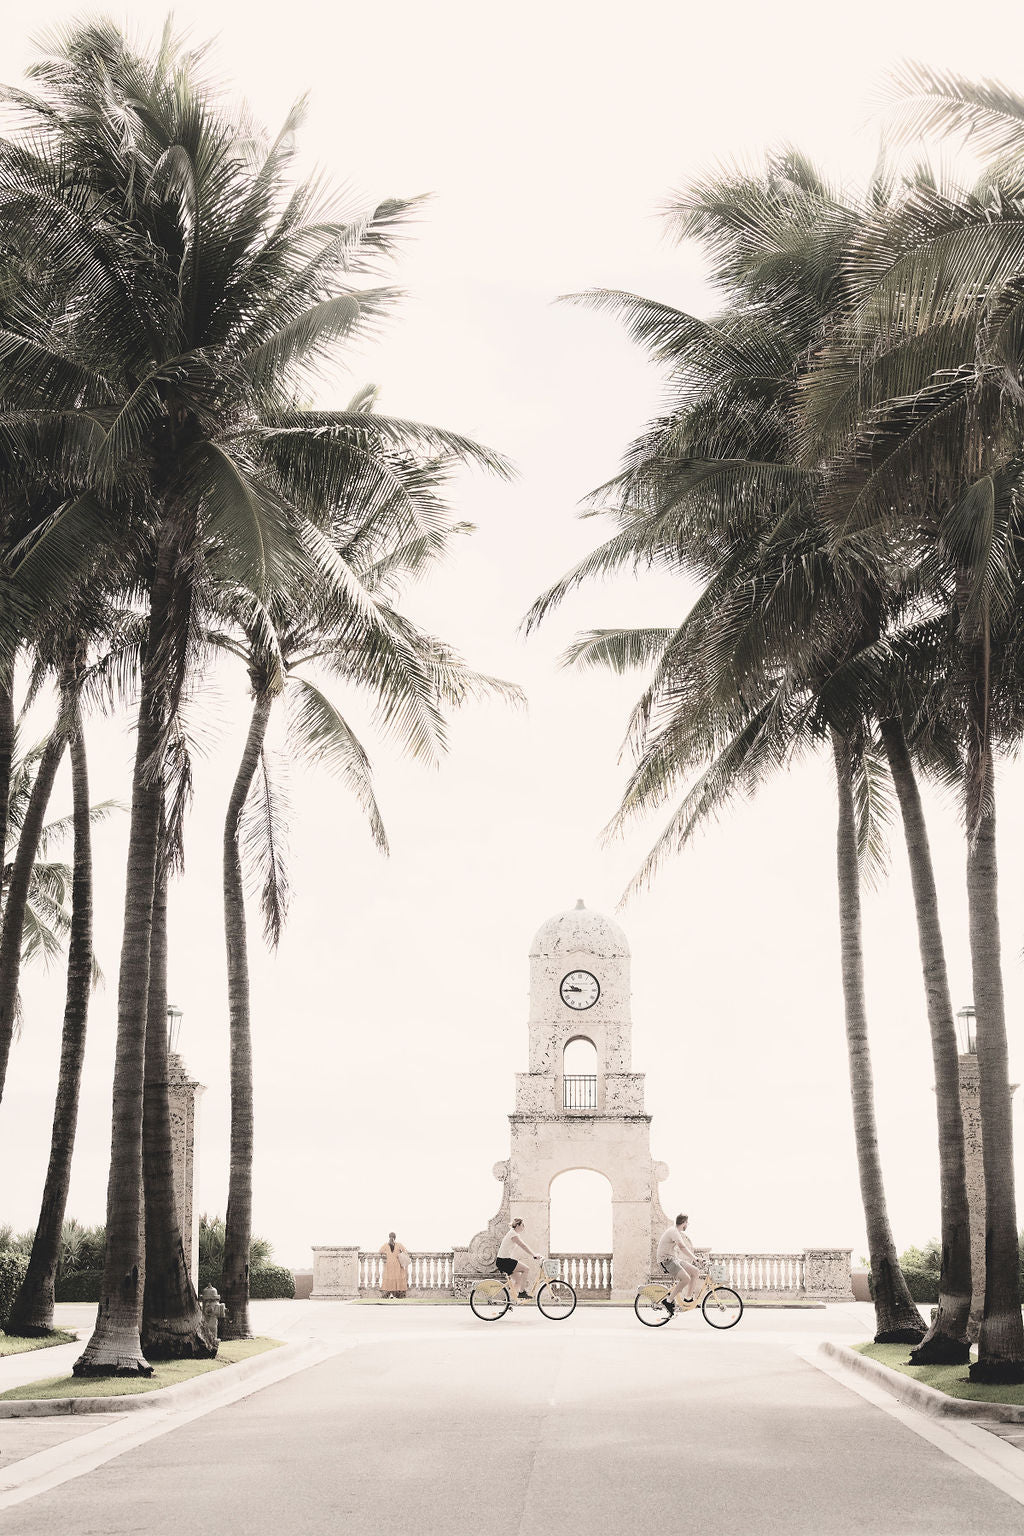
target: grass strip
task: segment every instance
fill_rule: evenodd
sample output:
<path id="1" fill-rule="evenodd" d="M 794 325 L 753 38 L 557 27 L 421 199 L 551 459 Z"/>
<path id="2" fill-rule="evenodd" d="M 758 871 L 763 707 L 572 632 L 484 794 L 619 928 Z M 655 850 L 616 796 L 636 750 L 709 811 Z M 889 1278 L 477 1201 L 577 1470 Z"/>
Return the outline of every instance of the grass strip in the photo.
<path id="1" fill-rule="evenodd" d="M 0 1357 L 4 1357 L 75 1342 L 77 1335 L 73 1332 L 62 1329 L 57 1329 L 38 1337 L 25 1337 L 13 1336 L 0 1333 Z"/>
<path id="2" fill-rule="evenodd" d="M 41 1379 L 0 1393 L 0 1401 L 47 1400 L 62 1398 L 95 1398 L 146 1393 L 159 1390 L 207 1373 L 225 1368 L 244 1360 L 281 1346 L 282 1341 L 266 1338 L 221 1342 L 217 1357 L 211 1360 L 184 1360 L 155 1363 L 152 1377 L 118 1377 L 80 1378 L 69 1375 Z"/>
<path id="3" fill-rule="evenodd" d="M 852 1347 L 859 1353 L 951 1397 L 967 1401 L 1024 1405 L 1024 1384 L 994 1384 L 973 1382 L 968 1378 L 966 1365 L 929 1365 L 915 1366 L 908 1363 L 909 1346 L 905 1344 L 880 1344 L 869 1342 Z M 976 1358 L 976 1349 L 972 1349 L 972 1358 Z"/>

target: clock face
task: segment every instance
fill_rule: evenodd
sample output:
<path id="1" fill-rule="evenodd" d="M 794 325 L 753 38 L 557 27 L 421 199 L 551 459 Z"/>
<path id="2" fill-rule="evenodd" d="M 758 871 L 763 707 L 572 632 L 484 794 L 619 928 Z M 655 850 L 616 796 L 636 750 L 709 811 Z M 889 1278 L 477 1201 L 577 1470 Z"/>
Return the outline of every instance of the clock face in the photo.
<path id="1" fill-rule="evenodd" d="M 595 976 L 585 970 L 576 970 L 566 975 L 560 985 L 560 995 L 564 1004 L 574 1010 L 585 1010 L 594 1005 L 600 996 L 600 986 Z"/>

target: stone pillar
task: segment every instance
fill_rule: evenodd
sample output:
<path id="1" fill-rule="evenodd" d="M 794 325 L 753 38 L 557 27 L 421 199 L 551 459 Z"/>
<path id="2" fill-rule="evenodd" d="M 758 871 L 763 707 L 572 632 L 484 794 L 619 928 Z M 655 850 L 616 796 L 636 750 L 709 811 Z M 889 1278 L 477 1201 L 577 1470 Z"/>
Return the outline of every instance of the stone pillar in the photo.
<path id="1" fill-rule="evenodd" d="M 198 1172 L 197 1112 L 199 1099 L 205 1091 L 205 1086 L 191 1079 L 180 1056 L 170 1052 L 168 1059 L 168 1087 L 174 1184 L 181 1237 L 193 1284 L 198 1288 L 199 1244 L 199 1211 L 196 1197 Z"/>
<path id="2" fill-rule="evenodd" d="M 829 1302 L 849 1302 L 854 1300 L 851 1269 L 852 1249 L 804 1249 L 804 1288 L 807 1298 Z"/>
<path id="3" fill-rule="evenodd" d="M 650 1203 L 633 1200 L 612 1200 L 613 1253 L 611 1299 L 632 1301 L 638 1288 L 650 1279 L 651 1229 L 652 1225 Z"/>
<path id="4" fill-rule="evenodd" d="M 334 1299 L 351 1300 L 359 1295 L 359 1248 L 355 1245 L 333 1245 L 313 1247 L 313 1285 L 310 1300 Z"/>
<path id="5" fill-rule="evenodd" d="M 984 1310 L 985 1274 L 985 1190 L 980 1103 L 980 1081 L 977 1054 L 963 1053 L 958 1056 L 960 1105 L 964 1136 L 965 1168 L 970 1227 L 972 1293 L 968 1334 L 971 1340 L 977 1341 Z"/>
<path id="6" fill-rule="evenodd" d="M 971 1052 L 958 1055 L 960 1104 L 964 1135 L 965 1169 L 970 1222 L 972 1293 L 968 1335 L 972 1341 L 977 1341 L 984 1312 L 985 1278 L 986 1205 L 980 1101 L 980 1080 L 977 1053 Z M 1010 1084 L 1011 1096 L 1018 1085 Z"/>

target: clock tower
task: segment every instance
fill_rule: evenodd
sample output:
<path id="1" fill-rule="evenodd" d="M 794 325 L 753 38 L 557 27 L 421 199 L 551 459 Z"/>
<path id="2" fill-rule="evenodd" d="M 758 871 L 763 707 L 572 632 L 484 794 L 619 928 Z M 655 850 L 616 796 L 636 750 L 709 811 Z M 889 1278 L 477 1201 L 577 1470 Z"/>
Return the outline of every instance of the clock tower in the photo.
<path id="1" fill-rule="evenodd" d="M 650 1117 L 644 1105 L 644 1074 L 632 1071 L 629 944 L 619 924 L 579 902 L 574 909 L 556 915 L 541 925 L 530 946 L 529 1070 L 516 1075 L 515 1107 L 510 1120 L 510 1158 L 493 1169 L 504 1190 L 501 1207 L 484 1232 L 455 1254 L 456 1277 L 468 1280 L 492 1270 L 497 1245 L 513 1216 L 524 1217 L 528 1244 L 540 1253 L 550 1251 L 550 1185 L 561 1172 L 589 1169 L 606 1176 L 612 1187 L 612 1297 L 630 1297 L 652 1274 L 653 1248 L 668 1222 L 658 1199 L 657 1184 L 668 1175 L 666 1164 L 653 1162 L 650 1149 Z M 593 1047 L 591 1072 L 566 1071 L 566 1049 L 582 1040 Z"/>

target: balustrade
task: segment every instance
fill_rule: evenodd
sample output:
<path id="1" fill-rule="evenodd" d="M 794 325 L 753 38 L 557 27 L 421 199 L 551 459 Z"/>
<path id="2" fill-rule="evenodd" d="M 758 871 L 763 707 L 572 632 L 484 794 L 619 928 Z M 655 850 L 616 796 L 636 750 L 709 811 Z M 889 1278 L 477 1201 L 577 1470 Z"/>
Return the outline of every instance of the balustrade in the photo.
<path id="1" fill-rule="evenodd" d="M 579 1295 L 590 1297 L 609 1297 L 611 1292 L 612 1254 L 550 1254 L 551 1259 L 558 1261 L 560 1278 L 572 1285 Z"/>
<path id="2" fill-rule="evenodd" d="M 712 1263 L 722 1266 L 727 1276 L 726 1282 L 743 1295 L 799 1295 L 805 1290 L 805 1257 L 803 1253 L 780 1254 L 713 1253 L 709 1255 Z"/>
<path id="3" fill-rule="evenodd" d="M 420 1294 L 431 1293 L 453 1294 L 453 1253 L 447 1252 L 411 1253 L 406 1274 L 408 1292 Z M 359 1290 L 361 1295 L 380 1291 L 385 1257 L 378 1252 L 359 1252 Z"/>
<path id="4" fill-rule="evenodd" d="M 699 1255 L 717 1265 L 724 1281 L 747 1297 L 799 1297 L 807 1294 L 807 1253 L 712 1253 L 701 1248 Z M 582 1298 L 608 1298 L 612 1287 L 612 1254 L 560 1253 L 549 1256 L 558 1262 L 560 1277 L 572 1285 Z M 406 1279 L 410 1295 L 454 1295 L 453 1252 L 411 1253 Z M 358 1259 L 359 1294 L 368 1295 L 380 1291 L 384 1259 L 379 1252 L 359 1252 Z M 838 1264 L 844 1260 L 848 1272 L 849 1258 L 847 1251 L 811 1250 L 812 1255 L 828 1257 Z M 846 1299 L 845 1288 L 831 1277 L 836 1299 Z"/>

